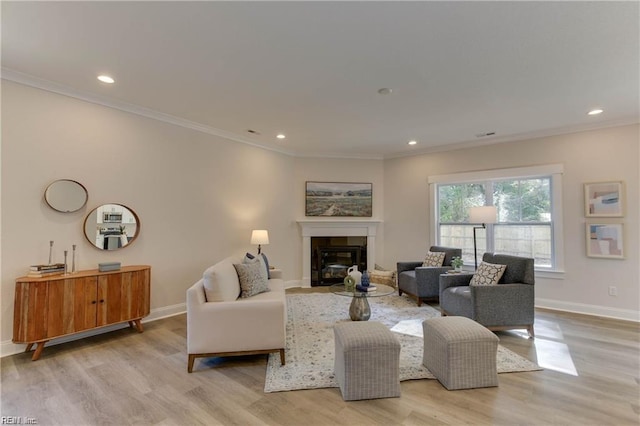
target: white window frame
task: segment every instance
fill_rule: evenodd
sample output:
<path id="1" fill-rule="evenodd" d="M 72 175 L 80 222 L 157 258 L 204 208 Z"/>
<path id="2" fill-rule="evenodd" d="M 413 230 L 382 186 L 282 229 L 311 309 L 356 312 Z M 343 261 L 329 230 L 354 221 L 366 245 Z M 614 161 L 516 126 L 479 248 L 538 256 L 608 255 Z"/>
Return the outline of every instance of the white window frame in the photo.
<path id="1" fill-rule="evenodd" d="M 536 275 L 545 278 L 564 279 L 564 257 L 562 189 L 563 164 L 551 164 L 547 165 L 489 170 L 430 176 L 428 178 L 430 205 L 430 215 L 432 219 L 430 225 L 431 244 L 436 244 L 438 239 L 438 202 L 436 188 L 438 184 L 457 184 L 480 183 L 490 180 L 523 179 L 546 177 L 551 177 L 550 187 L 552 206 L 551 216 L 552 222 L 552 245 L 553 266 L 549 268 L 536 268 Z"/>

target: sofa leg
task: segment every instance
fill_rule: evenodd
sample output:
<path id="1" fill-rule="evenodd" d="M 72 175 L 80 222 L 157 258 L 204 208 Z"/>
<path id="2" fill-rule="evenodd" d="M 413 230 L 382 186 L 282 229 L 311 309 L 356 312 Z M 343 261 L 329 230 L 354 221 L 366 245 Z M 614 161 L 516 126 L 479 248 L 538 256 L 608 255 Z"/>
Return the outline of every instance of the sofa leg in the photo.
<path id="1" fill-rule="evenodd" d="M 280 349 L 279 351 L 280 355 L 281 365 L 284 366 L 285 364 L 285 349 Z"/>
<path id="2" fill-rule="evenodd" d="M 188 357 L 188 373 L 192 373 L 194 361 L 195 361 L 196 355 L 192 354 L 189 354 Z"/>

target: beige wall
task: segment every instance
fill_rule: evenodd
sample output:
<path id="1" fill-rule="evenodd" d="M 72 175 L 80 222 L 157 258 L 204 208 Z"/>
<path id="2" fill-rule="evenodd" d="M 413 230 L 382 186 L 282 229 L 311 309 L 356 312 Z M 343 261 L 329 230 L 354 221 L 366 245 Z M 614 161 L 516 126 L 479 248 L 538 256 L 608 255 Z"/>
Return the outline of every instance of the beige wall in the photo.
<path id="1" fill-rule="evenodd" d="M 292 223 L 293 158 L 284 155 L 229 141 L 209 135 L 14 83 L 2 81 L 2 270 L 1 295 L 2 323 L 1 342 L 11 341 L 12 333 L 14 279 L 25 274 L 30 264 L 48 262 L 48 240 L 54 240 L 54 261 L 63 261 L 63 251 L 77 243 L 77 269 L 94 269 L 99 262 L 119 261 L 123 264 L 150 264 L 152 268 L 152 310 L 171 312 L 171 306 L 184 304 L 186 289 L 199 278 L 206 267 L 235 252 L 257 251 L 249 242 L 251 229 L 264 228 L 270 230 L 270 245 L 264 248 L 273 264 L 283 269 L 285 280 L 296 279 L 297 253 L 290 243 L 297 239 L 298 229 Z M 82 231 L 83 220 L 90 210 L 103 203 L 122 203 L 134 209 L 142 222 L 140 236 L 130 247 L 112 252 L 99 251 L 86 240 Z M 61 177 L 79 180 L 88 189 L 89 199 L 86 208 L 76 213 L 59 213 L 49 208 L 43 200 L 43 191 L 50 182 Z"/>
<path id="2" fill-rule="evenodd" d="M 230 254 L 257 250 L 249 244 L 251 229 L 266 228 L 270 234 L 270 244 L 264 248 L 272 263 L 284 270 L 284 279 L 293 285 L 301 279 L 301 233 L 296 221 L 304 218 L 304 182 L 309 181 L 373 182 L 373 219 L 383 221 L 378 230 L 376 262 L 390 269 L 399 260 L 421 258 L 429 244 L 429 207 L 427 177 L 436 174 L 553 163 L 564 163 L 566 271 L 565 280 L 538 280 L 538 300 L 567 309 L 625 317 L 639 308 L 638 170 L 639 166 L 638 125 L 452 152 L 386 160 L 362 160 L 295 158 L 102 106 L 2 80 L 1 263 L 0 343 L 4 354 L 20 348 L 11 345 L 15 278 L 25 274 L 30 264 L 47 262 L 49 240 L 55 240 L 54 261 L 62 261 L 64 250 L 77 243 L 78 269 L 95 268 L 98 262 L 119 261 L 123 264 L 150 264 L 152 268 L 152 315 L 161 316 L 184 308 L 185 290 L 200 277 L 206 267 Z M 586 258 L 584 251 L 582 182 L 622 179 L 627 183 L 628 204 L 626 218 L 627 260 L 619 261 Z M 82 222 L 91 209 L 103 203 L 122 203 L 137 212 L 142 224 L 139 240 L 126 249 L 107 253 L 91 246 L 82 233 Z M 69 215 L 53 211 L 43 202 L 43 191 L 51 181 L 61 178 L 77 179 L 90 191 L 86 209 Z M 619 297 L 609 297 L 605 291 L 610 284 L 618 286 Z"/>
<path id="3" fill-rule="evenodd" d="M 427 180 L 429 176 L 461 172 L 561 163 L 564 167 L 563 184 L 563 212 L 566 273 L 563 280 L 537 278 L 536 295 L 538 305 L 597 314 L 638 319 L 640 299 L 640 280 L 637 267 L 640 256 L 638 239 L 640 214 L 638 197 L 639 185 L 639 126 L 633 125 L 564 135 L 448 152 L 385 160 L 385 263 L 393 263 L 399 260 L 420 259 L 433 239 L 429 228 L 430 218 Z M 585 257 L 585 228 L 583 182 L 622 180 L 626 182 L 627 203 L 624 221 L 626 244 L 626 260 L 611 260 Z M 608 296 L 608 286 L 618 286 L 618 297 Z"/>

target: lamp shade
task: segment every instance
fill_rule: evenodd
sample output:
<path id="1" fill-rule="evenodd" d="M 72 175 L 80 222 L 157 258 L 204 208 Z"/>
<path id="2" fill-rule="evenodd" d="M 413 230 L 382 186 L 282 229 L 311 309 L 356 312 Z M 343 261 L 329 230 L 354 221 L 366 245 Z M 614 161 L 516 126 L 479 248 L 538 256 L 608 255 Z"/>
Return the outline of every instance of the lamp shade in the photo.
<path id="1" fill-rule="evenodd" d="M 471 207 L 469 210 L 469 223 L 480 223 L 484 224 L 489 223 L 497 223 L 497 210 L 495 206 L 481 206 L 477 207 Z"/>
<path id="2" fill-rule="evenodd" d="M 251 240 L 251 244 L 258 245 L 264 245 L 269 244 L 268 230 L 254 230 L 252 231 Z"/>

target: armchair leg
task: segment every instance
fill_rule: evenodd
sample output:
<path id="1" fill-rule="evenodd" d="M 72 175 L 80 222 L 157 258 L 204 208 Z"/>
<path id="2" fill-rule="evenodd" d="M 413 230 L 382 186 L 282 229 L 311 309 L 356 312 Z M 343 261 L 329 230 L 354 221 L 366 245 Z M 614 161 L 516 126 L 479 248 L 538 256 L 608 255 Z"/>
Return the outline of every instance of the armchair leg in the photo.
<path id="1" fill-rule="evenodd" d="M 194 361 L 195 361 L 196 355 L 192 354 L 189 354 L 188 357 L 188 373 L 192 373 Z"/>
<path id="2" fill-rule="evenodd" d="M 534 329 L 534 327 L 532 323 L 531 325 L 527 326 L 527 330 L 530 337 L 531 338 L 535 338 Z"/>
<path id="3" fill-rule="evenodd" d="M 400 297 L 401 296 L 403 292 L 402 291 L 399 287 L 398 289 L 398 293 Z"/>
<path id="4" fill-rule="evenodd" d="M 285 349 L 280 349 L 279 351 L 280 355 L 281 365 L 284 366 L 285 364 Z"/>

